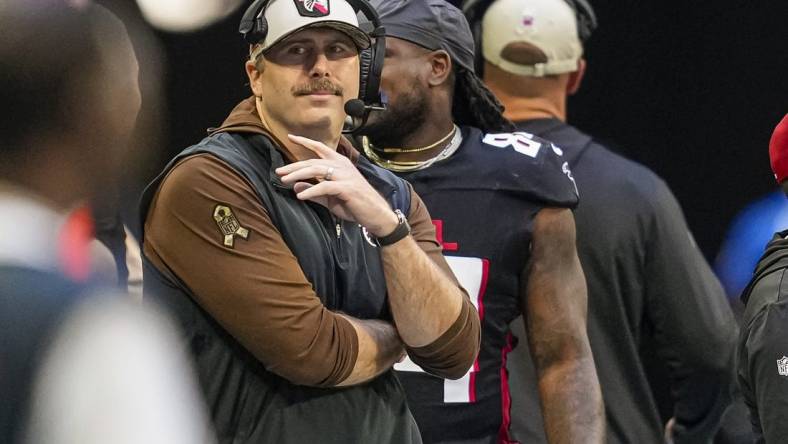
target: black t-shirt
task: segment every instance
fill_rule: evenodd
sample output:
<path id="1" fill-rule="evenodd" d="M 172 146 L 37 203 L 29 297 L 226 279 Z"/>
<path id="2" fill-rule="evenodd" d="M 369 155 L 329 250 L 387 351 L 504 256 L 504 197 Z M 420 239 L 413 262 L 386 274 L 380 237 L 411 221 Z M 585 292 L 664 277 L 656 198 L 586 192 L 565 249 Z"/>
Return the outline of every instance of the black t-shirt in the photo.
<path id="1" fill-rule="evenodd" d="M 668 366 L 672 381 L 670 389 L 675 405 L 672 413 L 677 419 L 675 443 L 705 443 L 713 437 L 730 398 L 736 325 L 722 288 L 692 238 L 678 203 L 666 184 L 647 168 L 614 153 L 571 126 L 554 119 L 540 119 L 519 123 L 517 127 L 551 141 L 563 149 L 577 184 L 581 198 L 575 213 L 578 253 L 588 285 L 588 332 L 606 409 L 608 443 L 664 443 L 663 426 L 649 380 L 649 361 Z M 513 437 L 525 443 L 545 442 L 534 369 L 527 354 L 527 343 L 510 355 L 509 367 L 513 396 Z M 653 343 L 655 353 L 644 360 L 645 343 Z"/>
<path id="2" fill-rule="evenodd" d="M 575 207 L 578 198 L 575 185 L 560 149 L 549 143 L 525 133 L 484 135 L 478 129 L 466 127 L 462 129 L 463 143 L 452 156 L 425 169 L 399 175 L 411 183 L 428 207 L 449 265 L 476 305 L 482 321 L 482 343 L 477 360 L 466 376 L 458 380 L 443 380 L 419 371 L 418 367 L 408 361 L 394 366 L 407 392 L 408 402 L 425 442 L 500 442 L 508 439 L 509 415 L 509 392 L 505 368 L 507 355 L 518 342 L 509 332 L 509 323 L 520 314 L 520 275 L 528 262 L 533 218 L 544 207 Z"/>

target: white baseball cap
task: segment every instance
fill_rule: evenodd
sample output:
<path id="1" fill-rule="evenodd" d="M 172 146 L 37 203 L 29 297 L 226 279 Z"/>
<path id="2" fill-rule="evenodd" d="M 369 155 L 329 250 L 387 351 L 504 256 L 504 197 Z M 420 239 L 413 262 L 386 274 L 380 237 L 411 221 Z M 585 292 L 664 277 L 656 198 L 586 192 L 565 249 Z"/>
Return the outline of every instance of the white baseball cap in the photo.
<path id="1" fill-rule="evenodd" d="M 356 12 L 346 0 L 272 0 L 265 9 L 264 16 L 268 26 L 266 37 L 262 44 L 262 51 L 269 48 L 292 34 L 305 28 L 314 27 L 327 27 L 335 29 L 348 35 L 354 42 L 359 49 L 367 49 L 371 43 L 369 36 L 359 28 L 359 24 Z"/>
<path id="2" fill-rule="evenodd" d="M 505 71 L 518 75 L 539 77 L 576 71 L 583 51 L 578 34 L 576 17 L 571 7 L 563 0 L 497 0 L 487 10 L 482 21 L 482 55 L 489 62 Z M 518 42 L 528 43 L 541 50 L 547 57 L 547 62 L 530 65 L 519 64 L 503 58 L 503 51 L 508 45 Z"/>

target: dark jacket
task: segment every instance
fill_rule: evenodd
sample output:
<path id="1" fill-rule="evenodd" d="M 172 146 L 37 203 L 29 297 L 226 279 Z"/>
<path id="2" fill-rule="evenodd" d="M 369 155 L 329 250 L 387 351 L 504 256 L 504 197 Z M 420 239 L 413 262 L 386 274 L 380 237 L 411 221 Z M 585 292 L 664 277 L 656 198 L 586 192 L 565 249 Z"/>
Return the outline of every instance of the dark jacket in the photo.
<path id="1" fill-rule="evenodd" d="M 742 301 L 746 306 L 743 318 L 738 351 L 738 379 L 745 401 L 750 409 L 752 426 L 758 443 L 775 443 L 788 441 L 788 294 L 788 280 L 784 279 L 788 265 L 788 230 L 776 234 L 767 247 L 754 272 L 753 278 L 742 294 Z"/>
<path id="2" fill-rule="evenodd" d="M 160 301 L 170 309 L 183 328 L 221 443 L 298 443 L 307 442 L 340 443 L 363 442 L 421 443 L 417 427 L 407 407 L 404 392 L 393 372 L 389 371 L 366 383 L 347 388 L 317 388 L 297 385 L 271 372 L 196 303 L 187 286 L 169 278 L 145 257 L 145 296 Z M 385 284 L 379 253 L 363 237 L 362 230 L 342 230 L 346 234 L 338 238 L 332 216 L 323 207 L 298 201 L 288 187 L 284 186 L 272 170 L 285 164 L 282 155 L 264 135 L 221 132 L 212 135 L 178 155 L 149 187 L 143 197 L 141 214 L 145 217 L 160 182 L 179 160 L 192 155 L 207 153 L 219 158 L 246 179 L 257 194 L 325 306 L 333 311 L 341 311 L 360 318 L 388 318 Z M 409 191 L 405 182 L 361 159 L 357 166 L 371 184 L 396 208 L 409 209 Z"/>
<path id="3" fill-rule="evenodd" d="M 719 427 L 721 415 L 730 401 L 736 325 L 722 288 L 694 242 L 677 201 L 665 183 L 647 168 L 612 152 L 575 128 L 555 119 L 541 119 L 518 123 L 518 128 L 553 142 L 564 152 L 579 190 L 580 202 L 575 212 L 578 252 L 588 285 L 588 332 L 605 403 L 609 443 L 663 443 L 663 425 L 649 381 L 649 361 L 667 366 L 671 379 L 671 390 L 675 404 L 673 415 L 676 419 L 675 443 L 701 443 L 710 441 Z M 510 357 L 509 362 L 513 396 L 513 428 L 522 442 L 544 442 L 536 389 L 534 372 L 529 359 Z M 649 343 L 653 344 L 653 356 L 643 356 Z"/>

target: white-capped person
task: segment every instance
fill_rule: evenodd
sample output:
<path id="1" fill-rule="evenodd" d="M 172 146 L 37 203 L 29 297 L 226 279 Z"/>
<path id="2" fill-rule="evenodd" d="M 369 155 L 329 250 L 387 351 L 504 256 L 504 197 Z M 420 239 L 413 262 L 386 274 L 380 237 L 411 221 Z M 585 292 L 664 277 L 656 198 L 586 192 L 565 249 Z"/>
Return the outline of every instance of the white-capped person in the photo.
<path id="1" fill-rule="evenodd" d="M 674 408 L 667 434 L 676 443 L 707 442 L 713 438 L 730 398 L 736 325 L 721 287 L 692 238 L 679 205 L 667 185 L 650 170 L 615 153 L 566 122 L 566 99 L 580 88 L 586 66 L 582 45 L 595 27 L 596 19 L 588 3 L 582 0 L 498 0 L 473 16 L 481 21 L 482 59 L 485 82 L 505 106 L 505 114 L 521 130 L 549 140 L 561 148 L 571 169 L 581 197 L 576 212 L 578 251 L 588 285 L 588 331 L 605 403 L 608 443 L 664 443 L 665 431 L 648 378 L 648 362 L 640 356 L 649 343 L 656 354 L 654 360 L 668 369 Z M 529 414 L 537 410 L 535 376 L 523 359 L 509 359 L 512 385 L 523 389 L 513 391 L 513 435 L 524 442 L 545 442 L 540 416 Z"/>
<path id="2" fill-rule="evenodd" d="M 177 155 L 143 196 L 145 295 L 170 307 L 186 332 L 185 339 L 196 365 L 221 443 L 363 443 L 421 443 L 421 438 L 392 367 L 406 352 L 437 377 L 460 378 L 473 363 L 479 347 L 479 316 L 444 261 L 428 211 L 408 184 L 359 156 L 342 135 L 346 103 L 360 96 L 360 51 L 370 48 L 370 38 L 358 26 L 354 0 L 276 0 L 252 4 L 240 26 L 250 46 L 250 57 L 245 66 L 253 96 L 241 101 L 213 134 Z"/>

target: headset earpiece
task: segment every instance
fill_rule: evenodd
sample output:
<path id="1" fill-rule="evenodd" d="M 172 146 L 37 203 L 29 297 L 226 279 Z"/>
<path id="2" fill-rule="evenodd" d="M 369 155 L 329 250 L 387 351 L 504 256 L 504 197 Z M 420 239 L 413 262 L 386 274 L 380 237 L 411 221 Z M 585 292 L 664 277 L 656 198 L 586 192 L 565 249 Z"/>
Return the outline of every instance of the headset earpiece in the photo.
<path id="1" fill-rule="evenodd" d="M 586 42 L 598 25 L 597 18 L 592 6 L 587 0 L 566 0 L 575 13 L 579 37 L 582 42 Z"/>
<path id="2" fill-rule="evenodd" d="M 371 48 L 363 50 L 359 52 L 360 71 L 359 96 L 359 100 L 365 101 L 368 96 L 368 84 L 367 80 L 371 72 L 374 52 Z"/>
<path id="3" fill-rule="evenodd" d="M 479 78 L 483 78 L 484 72 L 485 61 L 482 48 L 482 20 L 480 19 L 471 23 L 471 28 L 473 36 L 475 50 L 474 55 L 475 73 Z"/>
<path id="4" fill-rule="evenodd" d="M 482 43 L 482 22 L 485 12 L 494 0 L 467 0 L 463 3 L 462 10 L 468 21 L 474 38 L 474 66 L 476 75 L 482 79 L 485 64 L 483 54 Z"/>
<path id="5" fill-rule="evenodd" d="M 367 105 L 381 105 L 380 90 L 380 85 L 385 57 L 385 29 L 379 26 L 370 35 L 374 40 L 372 46 L 367 50 L 364 56 L 366 60 L 362 60 L 362 66 L 366 65 L 365 69 L 361 70 L 360 93 L 360 98 Z"/>
<path id="6" fill-rule="evenodd" d="M 267 34 L 267 23 L 264 16 L 265 8 L 270 0 L 255 0 L 246 10 L 241 20 L 239 27 L 239 32 L 248 44 L 253 45 L 262 42 L 265 38 Z"/>
<path id="7" fill-rule="evenodd" d="M 372 28 L 368 33 L 373 41 L 371 47 L 361 51 L 359 55 L 360 59 L 360 69 L 359 100 L 363 101 L 366 106 L 382 106 L 380 96 L 380 83 L 385 55 L 385 31 L 380 23 L 378 15 L 374 8 L 365 0 L 346 0 L 354 9 L 365 16 Z"/>

